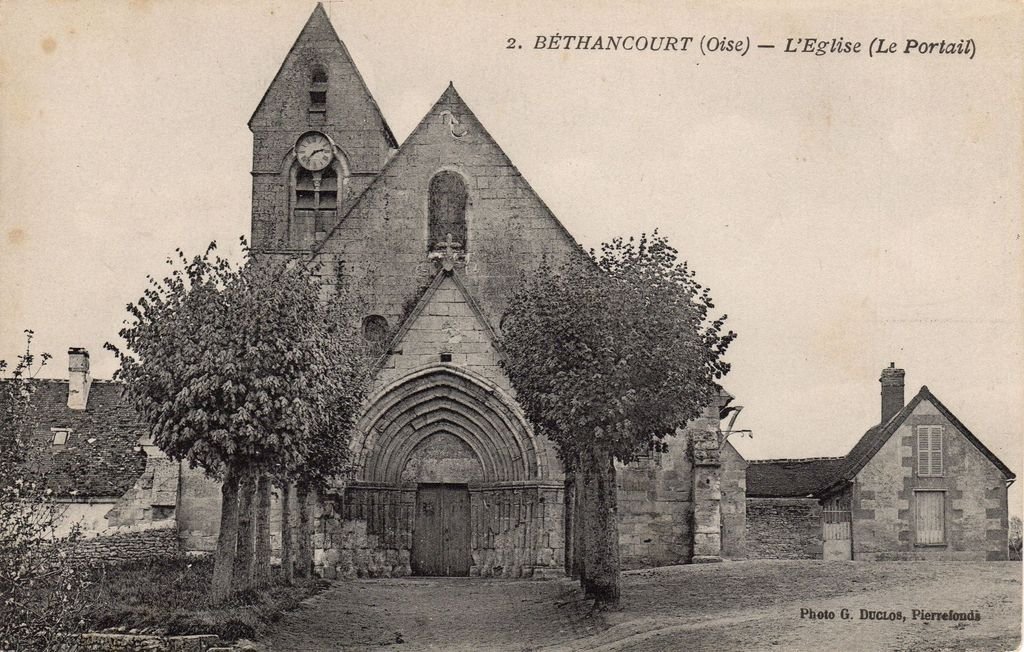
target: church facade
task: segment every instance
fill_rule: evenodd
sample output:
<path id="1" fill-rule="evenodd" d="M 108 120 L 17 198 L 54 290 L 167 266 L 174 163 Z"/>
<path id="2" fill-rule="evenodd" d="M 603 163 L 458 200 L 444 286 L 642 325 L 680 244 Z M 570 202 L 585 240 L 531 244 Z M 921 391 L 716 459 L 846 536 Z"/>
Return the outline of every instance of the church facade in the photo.
<path id="1" fill-rule="evenodd" d="M 330 299 L 339 267 L 364 308 L 363 336 L 380 351 L 380 368 L 350 447 L 356 470 L 344 484 L 318 498 L 316 564 L 325 576 L 449 575 L 526 576 L 562 571 L 565 547 L 564 474 L 551 443 L 531 429 L 501 368 L 500 329 L 509 294 L 520 273 L 585 253 L 525 180 L 451 84 L 400 146 L 321 5 L 316 6 L 248 124 L 254 136 L 252 246 L 257 255 L 297 257 L 320 271 L 325 301 Z M 672 438 L 668 452 L 619 469 L 623 564 L 637 566 L 720 559 L 723 553 L 742 555 L 742 470 L 722 480 L 722 454 L 736 468 L 743 460 L 720 438 L 719 417 L 730 396 Z"/>

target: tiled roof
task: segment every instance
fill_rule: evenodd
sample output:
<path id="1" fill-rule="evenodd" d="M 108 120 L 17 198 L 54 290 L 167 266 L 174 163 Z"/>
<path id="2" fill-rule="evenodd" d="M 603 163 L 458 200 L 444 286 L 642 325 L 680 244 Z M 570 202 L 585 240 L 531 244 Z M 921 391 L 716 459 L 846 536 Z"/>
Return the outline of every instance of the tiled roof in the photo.
<path id="1" fill-rule="evenodd" d="M 754 460 L 748 461 L 746 484 L 746 496 L 751 497 L 805 497 L 812 496 L 833 482 L 840 467 L 844 461 L 844 457 L 825 457 L 821 458 Z"/>
<path id="2" fill-rule="evenodd" d="M 145 468 L 145 454 L 136 450 L 139 437 L 147 432 L 133 408 L 121 398 L 121 386 L 116 382 L 92 381 L 86 410 L 72 410 L 67 407 L 68 382 L 58 380 L 34 380 L 36 390 L 32 397 L 32 409 L 28 420 L 27 447 L 25 466 L 59 496 L 92 497 L 119 497 L 131 488 Z M 50 428 L 70 428 L 71 432 L 63 446 L 53 446 L 54 434 Z"/>

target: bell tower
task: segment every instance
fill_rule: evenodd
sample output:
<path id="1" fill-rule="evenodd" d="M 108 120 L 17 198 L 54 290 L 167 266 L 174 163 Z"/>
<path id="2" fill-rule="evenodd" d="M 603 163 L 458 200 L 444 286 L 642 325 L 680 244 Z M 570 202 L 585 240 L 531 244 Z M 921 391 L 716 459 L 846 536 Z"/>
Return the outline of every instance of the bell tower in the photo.
<path id="1" fill-rule="evenodd" d="M 322 4 L 317 4 L 248 123 L 253 135 L 253 191 L 251 245 L 255 252 L 307 252 L 328 234 L 362 190 L 366 188 L 398 146 L 395 139 L 349 53 L 330 22 Z"/>

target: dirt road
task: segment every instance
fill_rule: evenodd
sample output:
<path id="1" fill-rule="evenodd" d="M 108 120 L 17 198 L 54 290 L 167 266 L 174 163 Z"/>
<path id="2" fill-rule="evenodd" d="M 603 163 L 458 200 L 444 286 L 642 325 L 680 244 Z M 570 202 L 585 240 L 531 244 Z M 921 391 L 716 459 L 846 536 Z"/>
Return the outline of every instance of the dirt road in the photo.
<path id="1" fill-rule="evenodd" d="M 588 603 L 580 600 L 572 581 L 445 579 L 366 580 L 339 582 L 281 621 L 265 644 L 272 650 L 596 650 L 880 650 L 1012 650 L 1019 642 L 1021 603 L 1021 565 L 1017 563 L 884 563 L 752 561 L 634 571 L 624 575 L 622 609 L 593 614 Z M 913 611 L 975 613 L 980 620 L 925 620 Z"/>

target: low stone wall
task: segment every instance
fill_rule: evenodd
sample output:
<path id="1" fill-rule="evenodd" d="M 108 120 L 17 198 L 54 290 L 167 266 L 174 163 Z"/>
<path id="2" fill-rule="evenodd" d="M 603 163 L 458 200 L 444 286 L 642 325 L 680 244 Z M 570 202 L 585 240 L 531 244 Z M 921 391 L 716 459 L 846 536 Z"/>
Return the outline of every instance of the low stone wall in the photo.
<path id="1" fill-rule="evenodd" d="M 108 633 L 88 633 L 80 636 L 78 649 L 96 652 L 203 652 L 222 646 L 218 635 L 163 636 L 151 635 Z"/>
<path id="2" fill-rule="evenodd" d="M 76 557 L 86 563 L 119 563 L 144 559 L 173 557 L 179 554 L 178 538 L 174 522 L 170 521 L 166 527 L 138 529 L 84 539 L 79 542 L 76 549 Z"/>
<path id="3" fill-rule="evenodd" d="M 821 507 L 816 499 L 796 498 L 746 498 L 746 546 L 749 559 L 822 559 Z"/>

